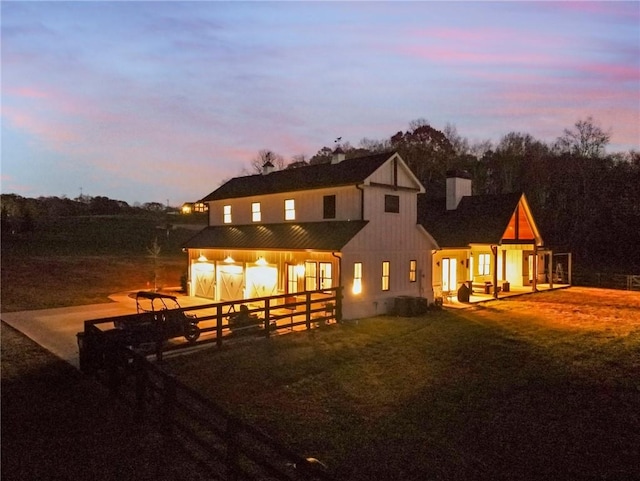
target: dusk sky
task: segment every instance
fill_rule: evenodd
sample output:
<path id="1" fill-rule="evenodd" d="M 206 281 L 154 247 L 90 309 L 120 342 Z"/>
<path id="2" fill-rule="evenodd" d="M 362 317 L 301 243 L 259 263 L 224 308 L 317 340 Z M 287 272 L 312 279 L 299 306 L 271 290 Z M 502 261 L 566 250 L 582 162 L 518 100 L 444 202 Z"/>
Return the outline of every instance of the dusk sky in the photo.
<path id="1" fill-rule="evenodd" d="M 97 195 L 130 202 L 168 202 L 175 206 L 204 197 L 223 181 L 247 171 L 260 149 L 269 149 L 290 160 L 295 154 L 310 156 L 339 137 L 357 147 L 362 138 L 381 140 L 409 127 L 410 121 L 422 118 L 441 131 L 448 122 L 471 142 L 490 140 L 496 143 L 509 131 L 526 133 L 550 143 L 579 120 L 592 116 L 599 126 L 612 133 L 608 153 L 640 149 L 640 2 L 179 2 L 1 2 L 2 52 L 2 191 L 27 197 Z"/>

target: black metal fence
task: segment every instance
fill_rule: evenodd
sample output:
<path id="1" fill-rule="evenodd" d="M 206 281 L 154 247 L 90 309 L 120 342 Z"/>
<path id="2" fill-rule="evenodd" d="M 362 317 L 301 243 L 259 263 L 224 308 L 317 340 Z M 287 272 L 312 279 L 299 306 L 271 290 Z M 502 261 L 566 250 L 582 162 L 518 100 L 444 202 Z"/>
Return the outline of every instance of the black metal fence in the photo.
<path id="1" fill-rule="evenodd" d="M 577 271 L 573 273 L 572 284 L 577 286 L 594 287 L 598 287 L 614 289 L 629 290 L 640 291 L 640 275 L 617 274 L 613 273 L 605 273 L 585 271 Z"/>

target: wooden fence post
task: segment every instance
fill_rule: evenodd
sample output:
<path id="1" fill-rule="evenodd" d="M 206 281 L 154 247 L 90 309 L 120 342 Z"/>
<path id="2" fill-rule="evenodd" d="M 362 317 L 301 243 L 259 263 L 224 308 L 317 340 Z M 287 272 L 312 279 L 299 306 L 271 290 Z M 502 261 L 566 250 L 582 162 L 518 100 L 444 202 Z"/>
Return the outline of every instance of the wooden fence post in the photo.
<path id="1" fill-rule="evenodd" d="M 226 458 L 228 479 L 232 481 L 238 481 L 240 478 L 240 471 L 238 461 L 238 455 L 239 451 L 238 442 L 238 436 L 240 427 L 238 420 L 232 417 L 227 418 L 226 441 Z"/>
<path id="2" fill-rule="evenodd" d="M 222 318 L 223 314 L 221 305 L 217 305 L 216 310 L 216 344 L 219 349 L 222 345 Z"/>
<path id="3" fill-rule="evenodd" d="M 118 366 L 119 346 L 114 342 L 108 342 L 104 344 L 105 350 L 104 356 L 106 365 L 107 377 L 107 382 L 110 394 L 114 396 L 118 394 L 120 385 L 120 374 L 118 371 Z"/>
<path id="4" fill-rule="evenodd" d="M 270 299 L 266 298 L 264 302 L 265 302 L 264 315 L 265 313 L 264 324 L 265 337 L 268 338 L 270 337 Z"/>
<path id="5" fill-rule="evenodd" d="M 306 296 L 305 304 L 306 312 L 306 320 L 305 318 L 306 325 L 306 329 L 309 330 L 311 329 L 311 311 L 310 313 L 311 307 L 311 293 L 307 291 Z"/>
<path id="6" fill-rule="evenodd" d="M 177 399 L 176 385 L 176 381 L 174 377 L 170 375 L 165 375 L 163 380 L 164 386 L 164 398 L 163 413 L 165 433 L 170 436 L 173 434 L 175 412 Z"/>
<path id="7" fill-rule="evenodd" d="M 143 421 L 146 408 L 146 399 L 148 379 L 148 375 L 144 365 L 144 362 L 142 356 L 135 354 L 133 358 L 133 363 L 135 375 L 136 408 L 136 421 L 141 422 Z"/>
<path id="8" fill-rule="evenodd" d="M 155 316 L 156 340 L 156 361 L 162 362 L 163 358 L 163 349 L 164 337 L 163 332 L 164 316 L 163 314 L 159 314 Z"/>

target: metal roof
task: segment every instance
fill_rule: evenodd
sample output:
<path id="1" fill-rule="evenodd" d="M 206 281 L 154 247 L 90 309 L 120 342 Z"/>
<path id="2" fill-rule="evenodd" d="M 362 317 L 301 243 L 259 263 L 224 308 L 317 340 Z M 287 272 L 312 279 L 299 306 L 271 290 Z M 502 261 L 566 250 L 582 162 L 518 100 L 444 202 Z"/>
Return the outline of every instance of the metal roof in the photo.
<path id="1" fill-rule="evenodd" d="M 206 248 L 272 250 L 299 250 L 340 251 L 369 221 L 325 221 L 319 222 L 266 224 L 209 226 L 201 231 L 183 245 L 187 248 Z"/>
<path id="2" fill-rule="evenodd" d="M 463 197 L 456 210 L 446 210 L 446 199 L 429 199 L 422 195 L 418 195 L 418 221 L 434 238 L 441 247 L 466 247 L 473 243 L 482 244 L 500 244 L 506 228 L 523 194 L 518 192 L 498 195 L 475 195 Z"/>

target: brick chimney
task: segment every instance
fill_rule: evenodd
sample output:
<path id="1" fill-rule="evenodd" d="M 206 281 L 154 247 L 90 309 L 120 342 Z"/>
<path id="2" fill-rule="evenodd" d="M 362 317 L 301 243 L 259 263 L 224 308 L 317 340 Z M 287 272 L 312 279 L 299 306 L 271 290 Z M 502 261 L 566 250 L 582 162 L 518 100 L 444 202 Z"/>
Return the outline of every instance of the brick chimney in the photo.
<path id="1" fill-rule="evenodd" d="M 468 172 L 461 170 L 451 170 L 446 172 L 446 210 L 456 210 L 463 196 L 472 196 L 472 182 L 470 174 Z"/>

